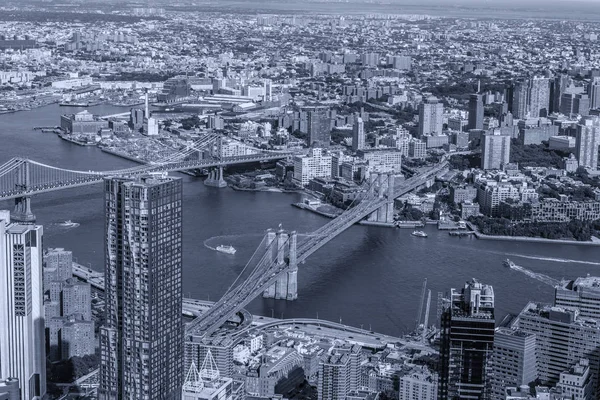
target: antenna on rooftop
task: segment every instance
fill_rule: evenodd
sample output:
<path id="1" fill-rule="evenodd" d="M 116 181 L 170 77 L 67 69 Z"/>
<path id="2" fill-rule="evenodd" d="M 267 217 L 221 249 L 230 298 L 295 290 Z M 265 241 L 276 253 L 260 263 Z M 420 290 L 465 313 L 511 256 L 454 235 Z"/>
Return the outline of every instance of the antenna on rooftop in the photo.
<path id="1" fill-rule="evenodd" d="M 204 384 L 198 371 L 195 363 L 192 362 L 189 370 L 186 376 L 185 381 L 183 388 L 186 391 L 195 393 L 199 393 L 204 389 Z"/>
<path id="2" fill-rule="evenodd" d="M 202 366 L 199 373 L 200 380 L 204 383 L 212 382 L 218 380 L 220 377 L 220 372 L 210 350 L 209 349 L 205 358 Z"/>

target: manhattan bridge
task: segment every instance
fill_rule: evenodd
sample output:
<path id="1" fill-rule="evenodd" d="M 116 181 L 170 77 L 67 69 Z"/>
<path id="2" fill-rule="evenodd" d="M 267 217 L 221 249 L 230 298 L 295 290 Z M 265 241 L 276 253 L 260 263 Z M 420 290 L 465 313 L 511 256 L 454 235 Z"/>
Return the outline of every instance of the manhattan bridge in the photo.
<path id="1" fill-rule="evenodd" d="M 304 263 L 306 259 L 351 226 L 365 219 L 374 223 L 388 223 L 392 221 L 394 200 L 407 193 L 431 183 L 434 179 L 447 171 L 447 158 L 443 158 L 437 165 L 428 168 L 395 185 L 393 174 L 372 173 L 366 180 L 362 197 L 341 214 L 314 232 L 298 236 L 296 231 L 268 230 L 261 242 L 241 273 L 222 297 L 207 310 L 193 320 L 186 328 L 186 369 L 193 362 L 200 366 L 207 353 L 207 344 L 215 338 L 234 337 L 250 328 L 251 315 L 243 308 L 259 295 L 269 298 L 292 300 L 297 298 L 297 279 L 298 265 Z M 207 134 L 174 154 L 161 160 L 124 169 L 109 171 L 77 171 L 55 167 L 25 158 L 14 158 L 0 166 L 0 200 L 15 199 L 15 210 L 13 214 L 16 220 L 30 222 L 35 220 L 31 210 L 30 200 L 33 195 L 70 188 L 101 183 L 106 177 L 121 176 L 138 176 L 150 173 L 212 170 L 210 177 L 222 179 L 222 168 L 227 165 L 271 161 L 291 157 L 292 153 L 256 149 L 249 155 L 224 158 L 215 157 L 199 158 L 198 154 L 209 153 L 221 135 Z M 225 324 L 232 320 L 241 321 L 235 329 L 224 328 Z"/>

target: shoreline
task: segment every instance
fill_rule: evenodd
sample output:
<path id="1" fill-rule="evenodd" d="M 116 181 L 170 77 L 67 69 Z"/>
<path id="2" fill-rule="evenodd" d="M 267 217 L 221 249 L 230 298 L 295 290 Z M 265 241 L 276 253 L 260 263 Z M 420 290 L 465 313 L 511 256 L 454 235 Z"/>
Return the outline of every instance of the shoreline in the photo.
<path id="1" fill-rule="evenodd" d="M 300 190 L 287 190 L 278 188 L 270 187 L 260 188 L 256 189 L 248 188 L 243 188 L 233 184 L 228 185 L 234 190 L 236 191 L 253 192 L 260 192 L 281 193 L 302 193 L 302 191 Z"/>
<path id="2" fill-rule="evenodd" d="M 551 239 L 535 237 L 515 236 L 496 236 L 483 234 L 478 231 L 469 221 L 467 224 L 471 230 L 474 236 L 479 240 L 495 240 L 502 241 L 525 242 L 536 243 L 559 244 L 573 245 L 592 246 L 600 246 L 600 241 L 597 242 L 593 241 L 581 241 L 562 239 Z"/>

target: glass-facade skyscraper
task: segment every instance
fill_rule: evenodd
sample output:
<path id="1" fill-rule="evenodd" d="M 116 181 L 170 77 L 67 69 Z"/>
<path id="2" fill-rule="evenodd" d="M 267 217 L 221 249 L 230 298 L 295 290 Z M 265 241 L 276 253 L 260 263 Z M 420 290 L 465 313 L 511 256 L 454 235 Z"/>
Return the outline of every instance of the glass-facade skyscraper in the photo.
<path id="1" fill-rule="evenodd" d="M 489 390 L 488 381 L 491 374 L 491 361 L 493 350 L 495 326 L 494 311 L 494 294 L 492 286 L 483 284 L 474 279 L 466 284 L 461 291 L 451 289 L 451 304 L 444 310 L 441 319 L 440 373 L 438 393 L 441 399 L 489 399 Z"/>
<path id="2" fill-rule="evenodd" d="M 105 180 L 105 232 L 106 236 L 105 270 L 106 322 L 101 329 L 100 345 L 101 355 L 99 398 L 106 400 L 142 399 L 147 400 L 159 399 L 163 400 L 180 399 L 183 374 L 182 274 L 182 179 L 154 174 L 136 178 L 110 178 Z"/>
<path id="3" fill-rule="evenodd" d="M 11 385 L 19 385 L 20 391 L 19 400 L 35 400 L 42 399 L 46 392 L 46 359 L 44 335 L 44 317 L 42 275 L 42 244 L 43 230 L 42 226 L 30 224 L 10 223 L 10 212 L 0 210 L 0 379 L 16 378 L 19 382 L 11 381 Z"/>

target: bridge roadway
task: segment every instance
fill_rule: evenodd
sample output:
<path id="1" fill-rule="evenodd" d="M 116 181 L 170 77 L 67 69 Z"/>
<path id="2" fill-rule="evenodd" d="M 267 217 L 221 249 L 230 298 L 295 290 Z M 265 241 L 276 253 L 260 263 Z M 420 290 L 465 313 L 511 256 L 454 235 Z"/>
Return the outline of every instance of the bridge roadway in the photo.
<path id="1" fill-rule="evenodd" d="M 266 251 L 248 278 L 234 289 L 229 291 L 206 313 L 191 323 L 187 330 L 187 335 L 201 336 L 210 335 L 228 320 L 230 316 L 236 313 L 277 280 L 280 274 L 286 272 L 288 267 L 285 263 L 280 265 L 268 255 Z M 297 263 L 303 262 L 311 255 L 349 227 L 358 222 L 387 203 L 388 198 L 381 198 L 363 199 L 356 207 L 352 208 L 308 236 L 309 237 L 297 246 Z M 447 166 L 447 159 L 443 158 L 441 163 L 403 182 L 394 192 L 394 198 L 400 197 L 422 185 L 442 172 Z"/>
<path id="2" fill-rule="evenodd" d="M 275 328 L 289 326 L 295 329 L 300 329 L 310 335 L 315 336 L 327 337 L 333 339 L 345 340 L 365 347 L 377 349 L 384 348 L 387 344 L 396 343 L 418 350 L 436 352 L 432 348 L 419 342 L 414 342 L 401 338 L 383 334 L 326 320 L 306 318 L 282 319 L 265 317 L 256 315 L 252 317 L 252 322 L 235 331 L 233 336 L 238 337 L 251 332 L 262 331 L 271 328 Z M 184 314 L 188 314 L 200 315 L 208 311 L 214 302 L 192 299 L 184 299 Z"/>
<path id="3" fill-rule="evenodd" d="M 225 158 L 220 160 L 213 159 L 207 160 L 183 161 L 174 163 L 160 164 L 148 164 L 140 168 L 132 168 L 131 170 L 111 171 L 99 173 L 79 171 L 67 171 L 81 175 L 60 181 L 40 184 L 34 184 L 25 190 L 18 189 L 0 192 L 0 200 L 7 200 L 71 188 L 96 184 L 102 182 L 105 177 L 122 175 L 131 176 L 137 176 L 153 172 L 174 172 L 215 167 L 265 161 L 272 161 L 281 159 L 293 155 L 293 153 L 269 153 Z"/>

